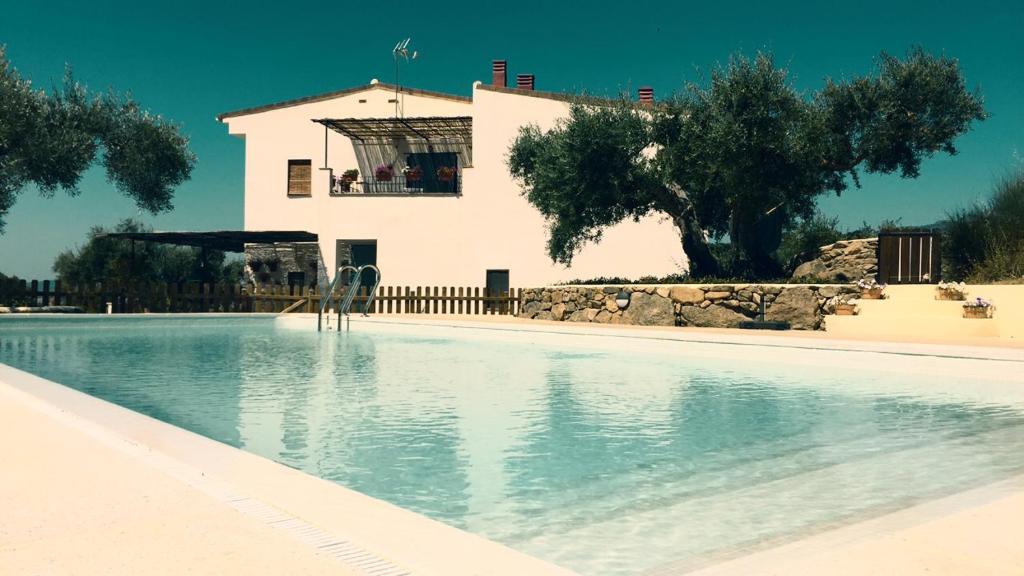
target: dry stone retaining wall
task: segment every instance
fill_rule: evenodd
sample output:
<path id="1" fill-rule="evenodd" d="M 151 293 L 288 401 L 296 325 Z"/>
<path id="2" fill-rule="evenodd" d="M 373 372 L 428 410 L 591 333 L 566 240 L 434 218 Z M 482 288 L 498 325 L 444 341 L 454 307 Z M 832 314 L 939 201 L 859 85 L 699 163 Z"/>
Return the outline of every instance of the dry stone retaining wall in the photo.
<path id="1" fill-rule="evenodd" d="M 824 316 L 835 312 L 835 305 L 859 296 L 859 290 L 853 285 L 724 285 L 598 286 L 558 286 L 523 290 L 520 304 L 520 317 L 546 320 L 655 326 L 737 327 L 742 322 L 755 319 L 759 315 L 761 299 L 765 302 L 767 321 L 788 321 L 793 329 L 812 330 L 821 329 Z M 615 298 L 620 291 L 629 293 L 629 305 L 624 309 L 619 308 Z"/>
<path id="2" fill-rule="evenodd" d="M 793 273 L 793 278 L 810 278 L 816 281 L 841 283 L 857 281 L 867 277 L 874 277 L 878 271 L 878 261 L 877 256 L 878 238 L 866 238 L 840 241 L 820 247 L 816 258 L 798 266 Z"/>

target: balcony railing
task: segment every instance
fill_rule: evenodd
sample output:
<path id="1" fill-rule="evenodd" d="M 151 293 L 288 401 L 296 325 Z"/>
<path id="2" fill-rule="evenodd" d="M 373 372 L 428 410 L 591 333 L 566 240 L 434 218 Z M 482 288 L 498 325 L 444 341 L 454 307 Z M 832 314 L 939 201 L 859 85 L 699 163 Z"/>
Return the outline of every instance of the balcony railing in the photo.
<path id="1" fill-rule="evenodd" d="M 336 179 L 332 184 L 330 196 L 367 195 L 456 195 L 461 194 L 461 179 L 458 174 L 450 181 L 441 181 L 434 179 L 423 179 L 416 181 L 407 181 L 404 175 L 396 175 L 392 180 L 368 180 L 349 182 Z"/>

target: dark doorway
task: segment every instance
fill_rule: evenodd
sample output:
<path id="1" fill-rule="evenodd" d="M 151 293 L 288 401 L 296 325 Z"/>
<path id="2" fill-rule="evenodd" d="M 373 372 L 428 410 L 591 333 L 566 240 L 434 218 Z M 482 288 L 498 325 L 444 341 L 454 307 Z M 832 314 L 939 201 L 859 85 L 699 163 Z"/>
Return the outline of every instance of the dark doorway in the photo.
<path id="1" fill-rule="evenodd" d="M 411 153 L 406 156 L 406 163 L 410 168 L 417 167 L 421 169 L 423 174 L 421 180 L 417 182 L 407 182 L 407 188 L 421 188 L 423 193 L 455 193 L 459 190 L 458 183 L 459 176 L 457 172 L 450 181 L 442 181 L 438 178 L 437 170 L 442 167 L 458 168 L 458 155 L 453 152 L 430 152 L 426 153 Z"/>
<path id="2" fill-rule="evenodd" d="M 486 270 L 486 295 L 490 297 L 495 297 L 508 294 L 510 286 L 509 275 L 509 270 Z M 496 308 L 495 303 L 487 302 L 485 308 L 488 312 Z M 496 307 L 504 314 L 506 305 L 503 303 Z"/>
<path id="3" fill-rule="evenodd" d="M 367 264 L 376 265 L 377 261 L 377 247 L 376 240 L 348 240 L 338 239 L 336 243 L 335 271 L 342 266 L 353 266 L 357 268 Z M 376 274 L 371 270 L 365 270 L 362 279 L 361 286 L 372 287 L 376 281 Z M 349 272 L 343 277 L 340 285 L 347 286 L 351 283 L 353 274 Z"/>

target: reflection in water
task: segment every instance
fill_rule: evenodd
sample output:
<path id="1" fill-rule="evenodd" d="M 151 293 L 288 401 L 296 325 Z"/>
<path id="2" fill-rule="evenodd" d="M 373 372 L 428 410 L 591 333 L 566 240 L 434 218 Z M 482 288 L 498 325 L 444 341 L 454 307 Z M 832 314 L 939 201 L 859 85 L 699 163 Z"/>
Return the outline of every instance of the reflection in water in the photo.
<path id="1" fill-rule="evenodd" d="M 915 392 L 911 376 L 888 374 L 802 374 L 799 368 L 760 366 L 688 355 L 662 356 L 580 349 L 572 352 L 541 343 L 417 337 L 360 331 L 343 334 L 282 330 L 266 319 L 236 318 L 190 319 L 118 318 L 0 321 L 0 361 L 477 533 L 588 574 L 617 575 L 669 563 L 683 569 L 711 554 L 787 537 L 990 482 L 1024 470 L 1024 417 L 1018 407 L 960 401 Z M 853 382 L 877 379 L 876 390 L 852 389 Z"/>

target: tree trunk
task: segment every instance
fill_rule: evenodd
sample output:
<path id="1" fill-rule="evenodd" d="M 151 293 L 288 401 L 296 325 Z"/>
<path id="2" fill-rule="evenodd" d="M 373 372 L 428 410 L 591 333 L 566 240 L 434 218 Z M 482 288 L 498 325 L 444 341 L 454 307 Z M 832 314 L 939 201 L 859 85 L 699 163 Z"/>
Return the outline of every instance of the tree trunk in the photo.
<path id="1" fill-rule="evenodd" d="M 674 210 L 668 211 L 680 234 L 682 247 L 689 261 L 689 275 L 694 278 L 717 275 L 719 271 L 719 265 L 708 245 L 703 228 L 701 227 L 689 196 L 679 186 L 669 183 L 668 187 L 674 197 Z"/>

